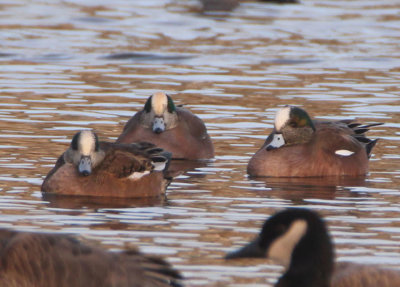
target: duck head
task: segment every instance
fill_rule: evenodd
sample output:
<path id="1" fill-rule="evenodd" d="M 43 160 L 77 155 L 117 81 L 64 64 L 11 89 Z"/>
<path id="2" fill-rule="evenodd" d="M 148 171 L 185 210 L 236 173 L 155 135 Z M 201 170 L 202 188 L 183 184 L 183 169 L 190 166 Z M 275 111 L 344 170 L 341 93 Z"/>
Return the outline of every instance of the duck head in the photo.
<path id="1" fill-rule="evenodd" d="M 104 156 L 104 152 L 100 148 L 98 138 L 94 132 L 90 130 L 84 130 L 75 134 L 72 140 L 69 148 L 64 154 L 64 160 L 77 166 L 79 174 L 83 176 L 89 176 L 94 168 L 103 160 Z"/>
<path id="2" fill-rule="evenodd" d="M 287 105 L 279 110 L 278 111 L 275 117 L 274 130 L 270 135 L 267 140 L 268 143 L 266 147 L 267 151 L 281 147 L 286 145 L 301 144 L 310 141 L 315 130 L 313 122 L 309 116 L 306 111 L 298 107 L 292 106 Z"/>
<path id="3" fill-rule="evenodd" d="M 159 134 L 169 129 L 174 128 L 177 124 L 178 119 L 175 106 L 173 101 L 171 97 L 166 94 L 162 92 L 158 92 L 153 95 L 147 100 L 144 108 L 141 121 L 145 126 L 150 128 L 154 133 Z"/>

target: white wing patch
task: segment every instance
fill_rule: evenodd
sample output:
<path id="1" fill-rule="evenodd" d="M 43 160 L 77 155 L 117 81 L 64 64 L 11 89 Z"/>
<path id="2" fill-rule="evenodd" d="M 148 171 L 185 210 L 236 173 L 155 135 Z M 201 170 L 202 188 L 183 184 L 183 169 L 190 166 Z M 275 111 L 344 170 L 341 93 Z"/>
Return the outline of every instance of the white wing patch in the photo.
<path id="1" fill-rule="evenodd" d="M 141 172 L 135 172 L 133 173 L 129 176 L 127 177 L 132 180 L 136 180 L 141 178 L 146 175 L 150 173 L 150 172 L 148 169 L 147 171 Z"/>
<path id="2" fill-rule="evenodd" d="M 167 161 L 163 161 L 165 162 L 152 162 L 155 171 L 163 171 L 165 169 Z"/>
<path id="3" fill-rule="evenodd" d="M 346 156 L 344 157 L 350 156 L 354 154 L 354 152 L 349 150 L 341 149 L 342 150 L 337 150 L 336 149 L 335 154 L 341 156 Z"/>

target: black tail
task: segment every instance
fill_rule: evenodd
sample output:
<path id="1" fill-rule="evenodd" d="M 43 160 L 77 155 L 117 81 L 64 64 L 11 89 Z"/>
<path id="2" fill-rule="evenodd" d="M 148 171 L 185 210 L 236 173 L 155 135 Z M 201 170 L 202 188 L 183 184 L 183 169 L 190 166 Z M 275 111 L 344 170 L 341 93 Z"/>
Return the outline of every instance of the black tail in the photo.
<path id="1" fill-rule="evenodd" d="M 376 140 L 371 140 L 370 142 L 366 144 L 366 150 L 368 157 L 368 159 L 371 155 L 372 150 L 373 148 L 376 144 L 378 140 L 379 139 L 374 139 Z"/>
<path id="2" fill-rule="evenodd" d="M 379 139 L 372 140 L 366 137 L 365 133 L 369 131 L 370 128 L 376 126 L 383 125 L 383 123 L 376 123 L 368 124 L 364 125 L 359 123 L 353 122 L 348 122 L 348 121 L 344 123 L 346 123 L 348 127 L 352 129 L 354 133 L 354 138 L 355 138 L 360 142 L 364 144 L 365 144 L 367 156 L 370 157 L 373 148 L 376 144 L 378 140 Z"/>

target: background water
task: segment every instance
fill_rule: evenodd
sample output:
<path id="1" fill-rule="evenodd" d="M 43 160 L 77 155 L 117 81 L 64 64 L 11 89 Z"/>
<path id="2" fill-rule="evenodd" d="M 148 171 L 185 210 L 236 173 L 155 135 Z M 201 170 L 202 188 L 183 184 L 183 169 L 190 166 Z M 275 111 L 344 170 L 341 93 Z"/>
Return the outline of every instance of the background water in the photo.
<path id="1" fill-rule="evenodd" d="M 198 1 L 150 1 L 2 0 L 0 7 L 0 226 L 23 230 L 78 234 L 80 238 L 96 241 L 110 249 L 122 249 L 133 244 L 148 254 L 160 254 L 183 272 L 188 286 L 264 286 L 274 282 L 282 269 L 263 260 L 243 260 L 227 263 L 222 258 L 225 253 L 252 239 L 267 216 L 287 206 L 307 207 L 318 211 L 325 216 L 336 245 L 338 260 L 369 263 L 400 269 L 400 187 L 400 15 L 400 1 L 371 1 L 352 0 L 304 1 L 296 5 L 278 5 L 246 1 L 230 12 L 203 12 Z M 102 140 L 116 140 L 128 118 L 143 107 L 146 97 L 159 90 L 170 93 L 177 104 L 183 104 L 204 120 L 215 145 L 216 161 L 196 166 L 176 178 L 168 189 L 166 200 L 109 202 L 77 200 L 59 201 L 41 198 L 40 184 L 58 156 L 66 149 L 74 133 L 85 128 L 95 129 Z M 246 165 L 251 156 L 261 145 L 272 128 L 275 111 L 284 104 L 302 105 L 313 116 L 326 119 L 356 118 L 364 122 L 385 122 L 384 126 L 374 128 L 368 135 L 372 138 L 380 138 L 370 162 L 370 173 L 364 180 L 292 179 L 251 180 L 246 175 Z"/>

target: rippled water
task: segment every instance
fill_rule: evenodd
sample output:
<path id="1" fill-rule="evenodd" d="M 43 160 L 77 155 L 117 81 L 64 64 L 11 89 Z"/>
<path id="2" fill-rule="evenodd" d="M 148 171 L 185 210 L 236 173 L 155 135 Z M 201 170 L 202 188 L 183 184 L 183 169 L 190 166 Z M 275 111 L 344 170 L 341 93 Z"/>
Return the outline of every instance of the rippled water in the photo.
<path id="1" fill-rule="evenodd" d="M 267 216 L 282 208 L 295 205 L 319 210 L 326 218 L 337 246 L 337 260 L 373 263 L 400 269 L 400 187 L 400 27 L 400 3 L 396 1 L 304 1 L 296 5 L 278 5 L 246 1 L 230 12 L 203 12 L 197 1 L 50 1 L 17 0 L 0 2 L 0 190 L 0 226 L 18 229 L 76 234 L 103 243 L 107 248 L 120 249 L 134 243 L 145 253 L 161 254 L 183 272 L 189 286 L 263 286 L 273 283 L 282 269 L 263 260 L 227 262 L 221 259 L 224 253 L 252 238 Z M 94 128 L 102 139 L 115 140 L 129 117 L 142 107 L 146 98 L 157 90 L 168 91 L 178 104 L 184 104 L 205 121 L 216 148 L 216 161 L 194 167 L 174 180 L 168 190 L 166 200 L 148 200 L 129 202 L 107 202 L 79 199 L 64 201 L 41 198 L 40 184 L 58 156 L 66 149 L 73 134 L 83 128 Z M 370 163 L 370 173 L 366 179 L 351 180 L 291 179 L 251 180 L 246 175 L 246 165 L 252 154 L 260 147 L 273 125 L 273 116 L 278 107 L 285 104 L 302 105 L 314 116 L 327 119 L 358 118 L 365 122 L 384 122 L 385 126 L 375 127 L 369 136 L 380 139 Z"/>

